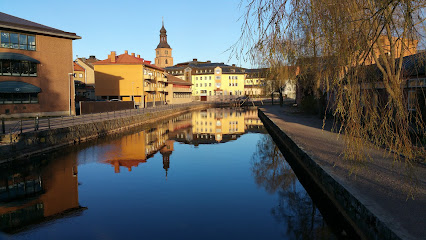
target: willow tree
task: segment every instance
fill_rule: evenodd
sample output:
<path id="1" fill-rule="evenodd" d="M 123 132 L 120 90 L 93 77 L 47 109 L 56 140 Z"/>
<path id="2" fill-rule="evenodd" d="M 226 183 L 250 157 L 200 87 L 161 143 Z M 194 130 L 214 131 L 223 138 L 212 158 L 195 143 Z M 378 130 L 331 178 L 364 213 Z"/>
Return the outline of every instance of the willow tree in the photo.
<path id="1" fill-rule="evenodd" d="M 420 156 L 425 156 L 425 148 L 418 136 L 424 136 L 425 130 L 424 121 L 417 106 L 416 111 L 410 111 L 407 107 L 407 98 L 404 93 L 405 82 L 403 57 L 415 53 L 415 47 L 424 33 L 425 10 L 426 4 L 425 0 L 347 0 L 343 1 L 327 0 L 244 0 L 240 3 L 245 7 L 244 23 L 240 40 L 234 47 L 234 51 L 245 60 L 254 60 L 262 65 L 277 66 L 289 65 L 298 67 L 298 85 L 308 89 L 317 100 L 328 95 L 326 111 L 332 113 L 339 125 L 339 132 L 343 131 L 346 147 L 344 157 L 361 164 L 370 159 L 364 148 L 371 147 L 384 148 L 397 160 L 403 159 L 407 167 L 411 166 L 413 160 Z"/>

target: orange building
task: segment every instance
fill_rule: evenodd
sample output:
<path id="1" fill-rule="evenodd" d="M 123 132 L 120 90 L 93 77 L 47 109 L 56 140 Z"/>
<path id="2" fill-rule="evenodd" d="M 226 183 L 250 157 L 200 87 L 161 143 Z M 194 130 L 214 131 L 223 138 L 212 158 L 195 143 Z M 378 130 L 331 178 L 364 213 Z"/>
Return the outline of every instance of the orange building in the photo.
<path id="1" fill-rule="evenodd" d="M 0 113 L 1 117 L 25 117 L 38 115 L 41 116 L 46 115 L 50 116 L 71 115 L 75 114 L 74 99 L 74 86 L 72 76 L 73 71 L 72 50 L 72 40 L 81 38 L 74 33 L 66 32 L 13 16 L 4 13 L 0 13 Z"/>
<path id="2" fill-rule="evenodd" d="M 25 229 L 26 226 L 57 218 L 65 217 L 67 214 L 71 214 L 85 209 L 80 206 L 78 192 L 78 173 L 76 161 L 77 157 L 75 154 L 67 158 L 58 160 L 54 159 L 48 160 L 49 164 L 45 165 L 46 159 L 19 163 L 19 165 L 13 164 L 5 169 L 0 170 L 0 175 L 4 177 L 0 184 L 0 201 L 8 203 L 0 205 L 0 229 L 5 232 L 12 233 Z"/>
<path id="3" fill-rule="evenodd" d="M 129 56 L 127 49 L 125 53 L 117 56 L 113 50 L 107 59 L 93 63 L 95 70 L 95 95 L 105 99 L 117 99 L 123 101 L 134 101 L 136 106 L 145 107 L 149 107 L 164 104 L 167 78 L 166 79 L 164 69 L 151 64 L 151 62 L 145 60 L 138 55 L 137 56 L 133 53 Z"/>

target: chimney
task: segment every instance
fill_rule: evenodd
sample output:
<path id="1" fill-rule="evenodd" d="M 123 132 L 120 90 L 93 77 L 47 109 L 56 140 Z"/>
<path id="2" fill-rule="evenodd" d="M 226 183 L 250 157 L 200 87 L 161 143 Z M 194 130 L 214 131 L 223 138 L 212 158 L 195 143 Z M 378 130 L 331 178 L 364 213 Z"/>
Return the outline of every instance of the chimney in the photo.
<path id="1" fill-rule="evenodd" d="M 115 51 L 111 51 L 110 58 L 111 62 L 114 63 L 116 62 L 116 52 Z"/>
<path id="2" fill-rule="evenodd" d="M 211 63 L 211 60 L 207 60 L 207 63 Z"/>
<path id="3" fill-rule="evenodd" d="M 140 55 L 138 53 L 137 58 L 140 58 Z"/>
<path id="4" fill-rule="evenodd" d="M 131 53 L 131 56 L 135 57 L 135 53 Z"/>
<path id="5" fill-rule="evenodd" d="M 128 55 L 128 50 L 126 50 L 125 49 L 124 54 Z"/>
<path id="6" fill-rule="evenodd" d="M 194 57 L 193 62 L 197 62 L 197 58 L 195 58 Z"/>
<path id="7" fill-rule="evenodd" d="M 232 63 L 232 67 L 235 67 L 237 65 L 233 64 Z"/>

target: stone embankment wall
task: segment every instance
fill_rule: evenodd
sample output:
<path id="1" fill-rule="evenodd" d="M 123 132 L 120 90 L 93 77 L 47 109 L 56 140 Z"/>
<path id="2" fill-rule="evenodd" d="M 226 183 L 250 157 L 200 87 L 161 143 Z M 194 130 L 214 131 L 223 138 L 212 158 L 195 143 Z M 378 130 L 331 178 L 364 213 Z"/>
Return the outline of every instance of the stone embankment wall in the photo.
<path id="1" fill-rule="evenodd" d="M 134 107 L 134 102 L 132 101 L 122 101 L 102 102 L 97 102 L 93 101 L 83 102 L 84 101 L 80 102 L 80 115 L 96 113 L 109 112 L 124 110 L 133 109 Z"/>
<path id="2" fill-rule="evenodd" d="M 343 220 L 343 225 L 350 226 L 356 235 L 362 239 L 401 239 L 379 219 L 373 214 L 346 189 L 324 170 L 302 149 L 283 131 L 259 109 L 258 115 L 271 136 L 293 169 L 297 168 L 300 174 L 305 178 L 309 178 L 309 184 L 315 186 L 309 186 L 317 189 L 321 194 L 320 201 L 325 202 L 339 212 L 338 214 Z M 322 212 L 323 216 L 328 212 Z"/>
<path id="3" fill-rule="evenodd" d="M 142 125 L 156 122 L 164 119 L 182 114 L 186 112 L 213 107 L 215 105 L 209 104 L 190 106 L 159 112 L 149 113 L 121 118 L 111 119 L 103 121 L 87 123 L 68 127 L 17 134 L 13 135 L 13 144 L 9 144 L 0 146 L 0 163 L 12 160 L 31 156 L 54 150 L 55 149 L 66 146 L 76 144 L 108 135 L 114 133 L 135 128 Z"/>

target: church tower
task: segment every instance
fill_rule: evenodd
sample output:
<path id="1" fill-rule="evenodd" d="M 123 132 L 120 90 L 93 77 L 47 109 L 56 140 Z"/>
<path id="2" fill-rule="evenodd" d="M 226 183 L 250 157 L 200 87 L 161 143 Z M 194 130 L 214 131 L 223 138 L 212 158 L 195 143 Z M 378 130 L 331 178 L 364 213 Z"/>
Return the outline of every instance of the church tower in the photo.
<path id="1" fill-rule="evenodd" d="M 155 50 L 156 52 L 155 65 L 164 68 L 169 66 L 173 66 L 173 63 L 172 50 L 167 42 L 167 37 L 166 30 L 164 27 L 164 19 L 162 23 L 162 27 L 160 30 L 160 42 Z"/>

